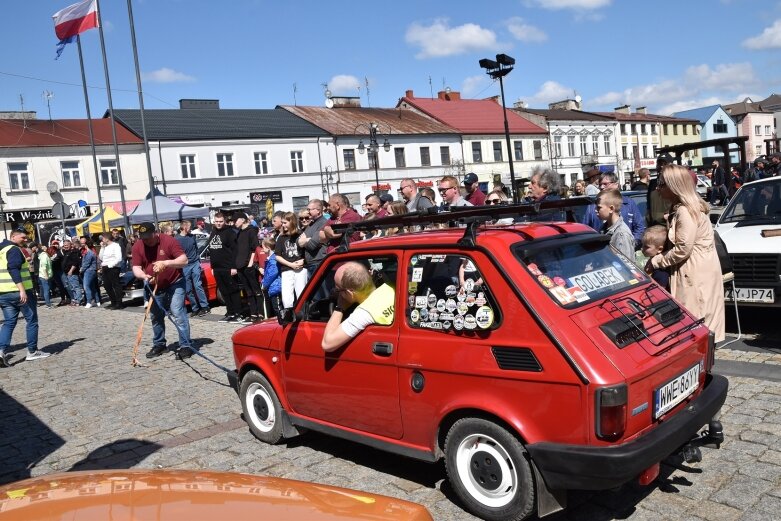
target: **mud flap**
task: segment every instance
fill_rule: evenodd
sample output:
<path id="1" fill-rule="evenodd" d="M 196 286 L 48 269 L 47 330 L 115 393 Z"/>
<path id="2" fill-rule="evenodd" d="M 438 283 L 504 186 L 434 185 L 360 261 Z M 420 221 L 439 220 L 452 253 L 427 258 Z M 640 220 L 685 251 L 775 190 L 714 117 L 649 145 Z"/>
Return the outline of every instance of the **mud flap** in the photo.
<path id="1" fill-rule="evenodd" d="M 567 505 L 567 490 L 552 490 L 548 488 L 534 461 L 530 461 L 535 477 L 537 508 L 537 516 L 541 518 L 554 513 L 564 510 Z"/>

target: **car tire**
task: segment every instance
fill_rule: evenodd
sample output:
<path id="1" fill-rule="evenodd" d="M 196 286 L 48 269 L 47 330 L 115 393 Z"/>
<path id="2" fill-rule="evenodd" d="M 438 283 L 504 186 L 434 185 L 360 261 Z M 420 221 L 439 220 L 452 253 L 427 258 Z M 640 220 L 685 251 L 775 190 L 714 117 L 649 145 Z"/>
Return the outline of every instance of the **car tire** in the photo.
<path id="1" fill-rule="evenodd" d="M 533 513 L 535 502 L 534 482 L 527 452 L 515 436 L 495 423 L 479 418 L 465 418 L 458 421 L 450 428 L 445 441 L 445 460 L 449 482 L 468 512 L 485 519 L 495 521 L 524 520 Z"/>
<path id="2" fill-rule="evenodd" d="M 271 385 L 263 375 L 256 371 L 250 371 L 242 378 L 239 393 L 245 420 L 254 436 L 263 441 L 270 444 L 276 444 L 282 437 L 283 428 L 281 416 L 283 410 L 276 393 Z"/>

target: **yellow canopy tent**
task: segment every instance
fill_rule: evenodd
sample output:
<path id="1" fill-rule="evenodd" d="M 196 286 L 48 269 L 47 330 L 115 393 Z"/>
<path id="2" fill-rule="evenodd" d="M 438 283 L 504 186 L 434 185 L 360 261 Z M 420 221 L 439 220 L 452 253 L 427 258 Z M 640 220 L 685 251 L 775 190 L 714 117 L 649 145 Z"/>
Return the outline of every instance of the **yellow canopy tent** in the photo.
<path id="1" fill-rule="evenodd" d="M 99 213 L 92 216 L 76 226 L 78 233 L 90 235 L 103 232 L 104 228 L 101 219 L 105 224 L 105 232 L 110 230 L 109 221 L 116 219 L 121 219 L 122 215 L 117 212 L 110 206 L 105 206 L 102 215 Z"/>

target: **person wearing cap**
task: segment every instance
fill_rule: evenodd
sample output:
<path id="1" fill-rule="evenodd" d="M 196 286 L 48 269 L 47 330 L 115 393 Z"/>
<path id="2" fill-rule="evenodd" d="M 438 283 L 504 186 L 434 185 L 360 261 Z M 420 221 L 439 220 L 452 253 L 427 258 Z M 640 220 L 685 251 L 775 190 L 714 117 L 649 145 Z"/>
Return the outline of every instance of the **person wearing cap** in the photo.
<path id="1" fill-rule="evenodd" d="M 438 191 L 443 200 L 442 207 L 444 209 L 452 207 L 473 206 L 471 203 L 463 198 L 459 189 L 457 180 L 454 176 L 446 175 L 438 182 Z"/>
<path id="2" fill-rule="evenodd" d="M 745 183 L 753 181 L 764 179 L 767 175 L 765 171 L 766 160 L 762 157 L 760 157 L 755 160 L 753 165 L 748 168 L 747 169 L 744 175 Z"/>
<path id="3" fill-rule="evenodd" d="M 381 205 L 380 209 L 377 211 L 376 216 L 378 218 L 385 217 L 389 215 L 389 210 L 390 206 L 394 201 L 393 197 L 389 194 L 383 194 L 379 196 Z"/>
<path id="4" fill-rule="evenodd" d="M 598 185 L 599 181 L 599 177 L 601 173 L 596 167 L 594 167 L 584 173 L 584 178 L 586 182 L 585 195 L 588 196 L 595 196 L 600 192 Z"/>
<path id="5" fill-rule="evenodd" d="M 417 182 L 411 178 L 405 178 L 400 181 L 399 191 L 400 191 L 409 211 L 412 212 L 417 212 L 425 210 L 433 206 L 433 203 L 427 198 L 417 191 Z"/>
<path id="6" fill-rule="evenodd" d="M 238 232 L 236 236 L 236 266 L 238 277 L 242 283 L 249 307 L 250 317 L 241 316 L 238 323 L 251 323 L 261 320 L 261 314 L 263 294 L 260 285 L 258 272 L 255 263 L 255 252 L 259 245 L 257 227 L 251 225 L 247 214 L 240 211 L 233 213 L 234 226 Z"/>
<path id="7" fill-rule="evenodd" d="M 466 174 L 463 180 L 463 184 L 465 188 L 466 192 L 465 200 L 474 206 L 480 206 L 485 205 L 486 196 L 480 189 L 478 183 L 478 176 L 474 173 L 471 172 Z"/>
<path id="8" fill-rule="evenodd" d="M 765 177 L 773 177 L 781 175 L 781 153 L 773 153 L 770 157 L 770 164 L 765 166 Z"/>
<path id="9" fill-rule="evenodd" d="M 138 227 L 139 240 L 133 246 L 131 263 L 134 276 L 156 288 L 154 301 L 151 305 L 150 310 L 153 329 L 153 346 L 145 357 L 153 358 L 162 354 L 168 349 L 165 334 L 165 314 L 170 313 L 176 325 L 179 339 L 179 348 L 176 354 L 182 359 L 192 356 L 194 348 L 190 336 L 190 326 L 185 305 L 186 282 L 182 272 L 187 263 L 187 256 L 178 241 L 171 236 L 157 233 L 152 222 L 143 222 Z M 168 309 L 160 309 L 161 304 Z"/>

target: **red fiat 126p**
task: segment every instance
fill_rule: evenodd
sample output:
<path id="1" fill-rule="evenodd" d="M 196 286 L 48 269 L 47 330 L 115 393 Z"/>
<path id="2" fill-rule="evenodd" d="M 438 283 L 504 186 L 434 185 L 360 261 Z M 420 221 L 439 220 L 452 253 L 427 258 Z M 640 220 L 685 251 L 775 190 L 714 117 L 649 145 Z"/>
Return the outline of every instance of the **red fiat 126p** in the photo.
<path id="1" fill-rule="evenodd" d="M 727 396 L 728 381 L 712 372 L 714 347 L 710 331 L 632 263 L 609 246 L 609 239 L 582 225 L 564 222 L 532 222 L 493 226 L 495 219 L 541 218 L 549 211 L 563 212 L 564 201 L 533 206 L 482 207 L 429 215 L 410 214 L 337 227 L 343 234 L 387 228 L 416 231 L 346 244 L 325 258 L 293 310 L 284 310 L 279 322 L 267 321 L 238 330 L 233 337 L 236 372 L 230 378 L 240 397 L 245 418 L 255 437 L 272 444 L 308 428 L 431 463 L 444 457 L 449 481 L 466 510 L 490 520 L 523 519 L 535 513 L 542 517 L 565 507 L 567 489 L 610 489 L 635 479 L 647 485 L 657 477 L 661 460 L 678 455 L 688 462 L 700 459 L 699 446 L 719 446 L 724 436 L 716 417 Z M 377 287 L 385 283 L 395 290 L 395 312 L 389 325 L 370 325 L 339 350 L 326 353 L 321 346 L 326 324 L 334 309 L 334 271 L 345 261 L 358 261 L 370 271 Z M 418 232 L 423 226 L 451 226 Z"/>

